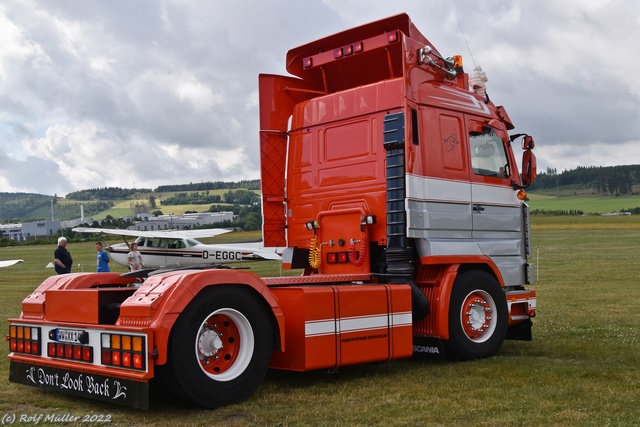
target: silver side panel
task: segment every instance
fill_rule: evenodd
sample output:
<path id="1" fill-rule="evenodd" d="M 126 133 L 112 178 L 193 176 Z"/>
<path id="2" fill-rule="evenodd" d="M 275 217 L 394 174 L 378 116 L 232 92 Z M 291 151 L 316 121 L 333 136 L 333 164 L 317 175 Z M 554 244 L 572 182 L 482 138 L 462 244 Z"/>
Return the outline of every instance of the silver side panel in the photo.
<path id="1" fill-rule="evenodd" d="M 491 186 L 465 182 L 436 179 L 407 175 L 407 233 L 409 238 L 413 238 L 420 256 L 486 255 L 490 257 L 496 264 L 507 286 L 523 285 L 527 280 L 527 267 L 525 254 L 527 250 L 528 241 L 525 237 L 526 221 L 522 204 L 517 198 L 514 190 L 508 187 Z"/>

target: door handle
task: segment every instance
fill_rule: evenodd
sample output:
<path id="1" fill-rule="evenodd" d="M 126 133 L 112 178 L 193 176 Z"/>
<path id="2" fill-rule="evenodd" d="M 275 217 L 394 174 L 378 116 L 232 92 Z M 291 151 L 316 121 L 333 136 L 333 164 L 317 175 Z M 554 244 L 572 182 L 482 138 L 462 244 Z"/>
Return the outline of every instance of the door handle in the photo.
<path id="1" fill-rule="evenodd" d="M 485 210 L 485 208 L 480 205 L 473 205 L 473 208 L 472 208 L 474 212 L 481 212 Z"/>

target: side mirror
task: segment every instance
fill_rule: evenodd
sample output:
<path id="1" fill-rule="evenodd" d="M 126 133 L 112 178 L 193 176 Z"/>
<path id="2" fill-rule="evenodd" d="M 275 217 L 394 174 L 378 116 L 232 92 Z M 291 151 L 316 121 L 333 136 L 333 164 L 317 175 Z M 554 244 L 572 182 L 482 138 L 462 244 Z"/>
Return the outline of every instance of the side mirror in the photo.
<path id="1" fill-rule="evenodd" d="M 526 188 L 535 180 L 537 172 L 537 163 L 535 154 L 529 149 L 523 152 L 522 162 L 522 166 L 521 170 L 522 176 L 522 186 Z M 533 139 L 530 137 L 527 138 L 531 138 L 531 143 L 533 146 Z M 524 147 L 524 140 L 523 145 Z"/>

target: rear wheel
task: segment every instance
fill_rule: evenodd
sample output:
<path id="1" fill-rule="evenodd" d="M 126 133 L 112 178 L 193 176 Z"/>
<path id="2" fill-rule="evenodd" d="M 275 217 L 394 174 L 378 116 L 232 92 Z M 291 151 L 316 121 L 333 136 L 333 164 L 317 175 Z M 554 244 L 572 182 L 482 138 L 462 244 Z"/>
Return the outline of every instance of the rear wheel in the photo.
<path id="1" fill-rule="evenodd" d="M 180 316 L 173 328 L 170 341 L 168 373 L 172 384 L 186 400 L 202 406 L 213 408 L 245 400 L 254 393 L 266 374 L 270 360 L 272 348 L 272 331 L 268 312 L 255 294 L 248 289 L 238 286 L 214 286 L 199 293 Z"/>
<path id="2" fill-rule="evenodd" d="M 474 270 L 462 273 L 456 278 L 451 295 L 449 313 L 449 326 L 450 338 L 446 345 L 446 352 L 451 359 L 466 360 L 490 357 L 496 354 L 502 345 L 506 335 L 508 323 L 508 310 L 504 293 L 495 277 L 485 271 Z"/>

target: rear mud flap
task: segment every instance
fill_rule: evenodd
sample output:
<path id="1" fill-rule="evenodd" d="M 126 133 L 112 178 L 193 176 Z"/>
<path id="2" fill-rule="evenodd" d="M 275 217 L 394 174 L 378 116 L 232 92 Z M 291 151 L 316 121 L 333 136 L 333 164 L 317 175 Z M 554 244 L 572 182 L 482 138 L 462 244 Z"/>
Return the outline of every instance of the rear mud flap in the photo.
<path id="1" fill-rule="evenodd" d="M 531 319 L 528 319 L 524 321 L 509 327 L 505 338 L 511 340 L 532 341 L 532 325 L 533 323 Z"/>
<path id="2" fill-rule="evenodd" d="M 11 361 L 10 365 L 9 380 L 15 383 L 31 386 L 46 390 L 79 396 L 110 403 L 148 410 L 148 382 L 135 381 L 95 374 L 69 370 L 45 366 L 41 366 L 20 362 Z"/>

